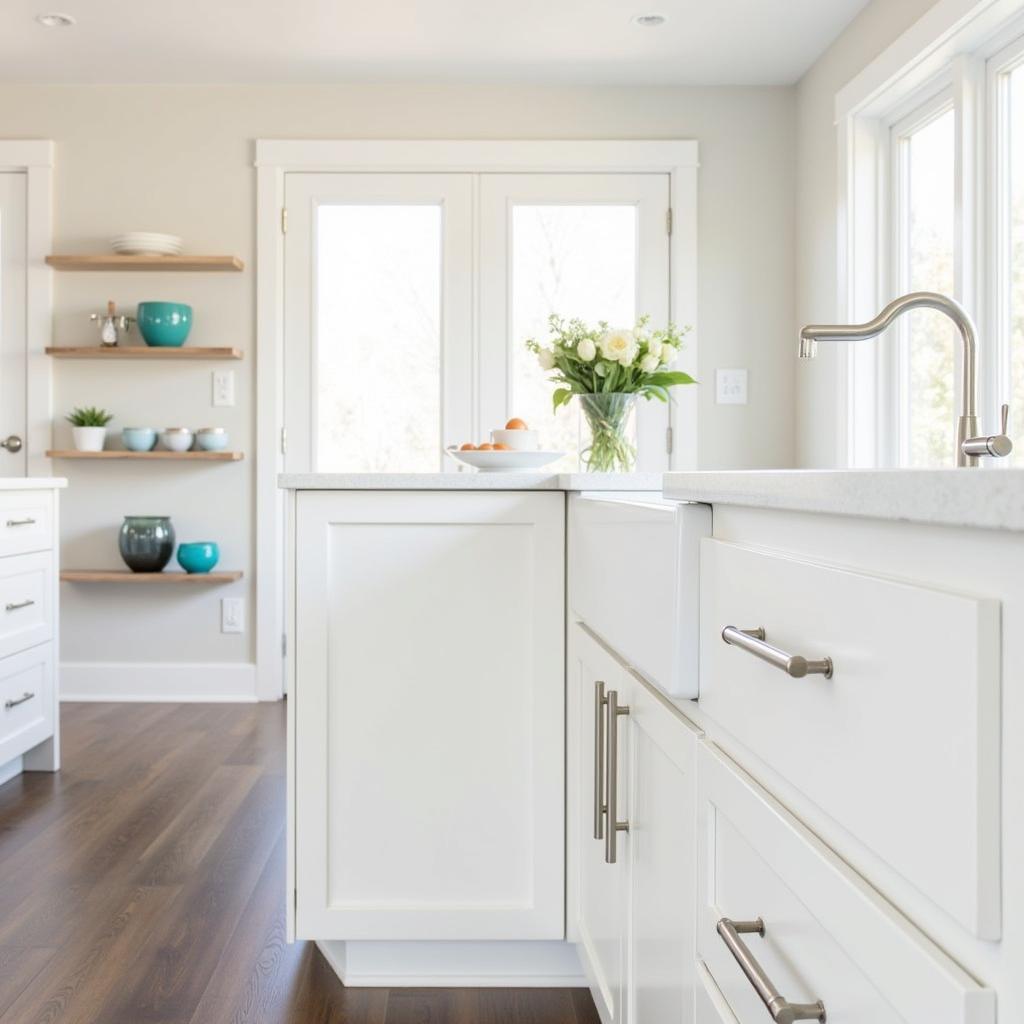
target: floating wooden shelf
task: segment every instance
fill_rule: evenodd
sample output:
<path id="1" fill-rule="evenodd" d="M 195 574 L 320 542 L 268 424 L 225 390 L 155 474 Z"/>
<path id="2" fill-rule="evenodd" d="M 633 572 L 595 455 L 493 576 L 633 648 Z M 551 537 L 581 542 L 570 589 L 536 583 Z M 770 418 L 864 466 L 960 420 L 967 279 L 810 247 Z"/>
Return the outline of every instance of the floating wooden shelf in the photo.
<path id="1" fill-rule="evenodd" d="M 69 450 L 48 450 L 45 457 L 57 459 L 114 460 L 142 460 L 165 461 L 179 460 L 187 461 L 230 462 L 241 461 L 244 457 L 243 452 L 225 451 L 193 451 L 179 452 L 159 450 L 143 452 L 124 450 L 107 450 L 96 452 Z"/>
<path id="2" fill-rule="evenodd" d="M 62 570 L 59 578 L 66 582 L 131 584 L 148 583 L 179 584 L 222 584 L 236 581 L 242 578 L 243 571 L 213 571 L 206 573 L 187 573 L 178 571 L 150 572 L 133 572 L 129 570 Z"/>
<path id="3" fill-rule="evenodd" d="M 93 345 L 72 347 L 64 346 L 51 346 L 46 348 L 46 353 L 56 358 L 73 359 L 117 359 L 140 360 L 239 360 L 243 358 L 242 350 L 232 347 L 152 347 L 141 345 L 106 347 Z"/>
<path id="4" fill-rule="evenodd" d="M 244 269 L 244 262 L 236 256 L 202 255 L 157 256 L 105 254 L 83 255 L 51 255 L 46 257 L 46 263 L 57 270 L 68 271 L 168 271 L 223 272 L 240 271 Z"/>

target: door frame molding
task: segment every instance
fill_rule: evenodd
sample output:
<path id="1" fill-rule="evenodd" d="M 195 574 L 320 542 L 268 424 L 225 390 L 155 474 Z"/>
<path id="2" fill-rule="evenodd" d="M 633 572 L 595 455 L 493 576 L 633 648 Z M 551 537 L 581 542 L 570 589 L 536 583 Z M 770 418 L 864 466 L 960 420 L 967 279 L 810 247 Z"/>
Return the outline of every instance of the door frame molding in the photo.
<path id="1" fill-rule="evenodd" d="M 52 244 L 52 188 L 54 145 L 52 140 L 0 140 L 0 172 L 23 173 L 26 177 L 26 443 L 27 450 L 26 475 L 51 476 L 51 466 L 44 453 L 50 447 L 52 428 L 51 362 L 44 352 L 52 334 L 52 272 L 45 260 Z"/>
<path id="2" fill-rule="evenodd" d="M 256 275 L 256 630 L 257 695 L 263 700 L 277 700 L 285 691 L 285 524 L 286 502 L 276 483 L 282 468 L 282 439 L 284 400 L 284 235 L 282 230 L 286 173 L 347 172 L 668 173 L 674 224 L 670 239 L 670 316 L 681 315 L 693 327 L 678 367 L 696 376 L 699 332 L 697 328 L 697 199 L 698 143 L 694 140 L 302 140 L 260 139 L 255 141 L 257 270 Z M 681 389 L 670 412 L 674 443 L 670 467 L 676 470 L 697 469 L 697 396 L 694 389 Z"/>

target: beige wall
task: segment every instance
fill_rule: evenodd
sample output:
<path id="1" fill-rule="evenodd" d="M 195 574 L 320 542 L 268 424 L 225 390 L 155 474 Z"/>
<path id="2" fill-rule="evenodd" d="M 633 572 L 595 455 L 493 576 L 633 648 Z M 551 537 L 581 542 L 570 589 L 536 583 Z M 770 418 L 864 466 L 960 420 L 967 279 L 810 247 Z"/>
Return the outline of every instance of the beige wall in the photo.
<path id="1" fill-rule="evenodd" d="M 244 568 L 248 580 L 232 587 L 166 592 L 152 588 L 121 590 L 64 586 L 63 657 L 69 662 L 250 662 L 255 655 L 252 633 L 234 637 L 219 633 L 219 597 L 232 593 L 246 597 L 249 625 L 253 620 L 254 179 L 251 141 L 259 137 L 690 138 L 700 140 L 700 290 L 701 462 L 704 467 L 791 466 L 794 454 L 792 345 L 794 240 L 794 91 L 789 89 L 413 87 L 408 86 L 266 87 L 0 87 L 0 131 L 6 136 L 56 140 L 55 250 L 96 250 L 114 232 L 136 228 L 179 232 L 193 251 L 238 253 L 248 265 L 241 275 L 55 275 L 55 341 L 80 344 L 93 336 L 84 315 L 114 298 L 126 310 L 145 298 L 188 300 L 197 310 L 194 344 L 239 345 L 247 356 L 236 368 L 236 408 L 210 408 L 210 365 L 56 364 L 54 398 L 58 415 L 80 402 L 105 405 L 117 413 L 114 426 L 223 423 L 249 459 L 240 465 L 61 464 L 71 481 L 64 505 L 64 561 L 71 566 L 118 565 L 116 530 L 124 513 L 172 514 L 180 539 L 217 539 L 223 546 L 223 566 Z M 712 382 L 717 365 L 750 368 L 750 405 L 715 406 Z M 57 423 L 55 442 L 70 440 L 64 425 Z"/>
<path id="2" fill-rule="evenodd" d="M 873 0 L 801 79 L 797 89 L 798 149 L 797 180 L 797 242 L 796 303 L 798 323 L 831 322 L 837 315 L 837 242 L 836 235 L 837 169 L 837 133 L 834 122 L 835 94 L 930 8 L 936 0 Z M 835 467 L 837 445 L 833 404 L 836 391 L 835 368 L 842 350 L 826 345 L 815 361 L 797 364 L 798 419 L 797 464 L 808 467 Z"/>

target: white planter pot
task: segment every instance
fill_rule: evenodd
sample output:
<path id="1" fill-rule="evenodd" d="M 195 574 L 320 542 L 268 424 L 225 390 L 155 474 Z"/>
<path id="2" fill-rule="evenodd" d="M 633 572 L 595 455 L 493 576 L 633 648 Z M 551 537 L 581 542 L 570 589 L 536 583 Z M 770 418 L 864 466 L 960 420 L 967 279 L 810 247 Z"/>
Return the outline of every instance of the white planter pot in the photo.
<path id="1" fill-rule="evenodd" d="M 76 450 L 86 452 L 97 452 L 103 450 L 107 431 L 107 427 L 73 427 L 72 430 L 74 443 Z"/>

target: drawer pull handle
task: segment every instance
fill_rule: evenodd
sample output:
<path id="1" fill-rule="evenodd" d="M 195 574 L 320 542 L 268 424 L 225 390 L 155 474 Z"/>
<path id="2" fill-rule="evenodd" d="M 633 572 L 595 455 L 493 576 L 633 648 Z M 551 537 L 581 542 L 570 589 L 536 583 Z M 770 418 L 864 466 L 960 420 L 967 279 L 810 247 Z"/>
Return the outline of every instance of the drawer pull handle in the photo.
<path id="1" fill-rule="evenodd" d="M 717 932 L 764 1004 L 775 1024 L 792 1024 L 797 1021 L 809 1020 L 826 1021 L 825 1006 L 820 1000 L 814 1003 L 797 1004 L 788 1002 L 780 993 L 742 939 L 741 934 L 757 934 L 763 937 L 765 933 L 764 921 L 759 918 L 753 921 L 735 921 L 724 917 L 717 922 Z"/>
<path id="2" fill-rule="evenodd" d="M 763 627 L 745 630 L 729 625 L 724 628 L 721 635 L 724 642 L 738 647 L 780 669 L 793 678 L 802 678 L 808 675 L 819 674 L 831 679 L 833 673 L 833 663 L 830 657 L 815 660 L 811 660 L 799 655 L 791 655 L 765 642 L 765 631 Z"/>
<path id="3" fill-rule="evenodd" d="M 34 518 L 29 517 L 22 519 L 10 519 L 6 521 L 6 527 L 15 527 L 35 525 L 36 521 Z"/>
<path id="4" fill-rule="evenodd" d="M 15 699 L 10 699 L 6 700 L 4 706 L 5 710 L 9 710 L 30 700 L 35 697 L 35 693 L 26 691 L 21 698 Z"/>
<path id="5" fill-rule="evenodd" d="M 604 818 L 607 810 L 604 787 L 604 762 L 605 728 L 604 710 L 607 705 L 604 682 L 599 681 L 595 683 L 594 698 L 594 781 L 593 806 L 594 822 L 593 836 L 597 840 L 604 840 Z"/>
<path id="6" fill-rule="evenodd" d="M 607 692 L 606 703 L 607 724 L 606 728 L 607 738 L 606 775 L 605 791 L 607 804 L 606 809 L 607 827 L 605 837 L 605 861 L 611 865 L 617 862 L 617 832 L 630 830 L 628 822 L 618 820 L 617 814 L 618 810 L 617 801 L 618 721 L 620 716 L 628 715 L 630 711 L 628 706 L 618 704 L 618 693 L 614 690 Z"/>
<path id="7" fill-rule="evenodd" d="M 5 609 L 8 613 L 13 611 L 33 606 L 36 602 L 32 599 L 27 599 L 20 602 L 7 603 Z"/>

